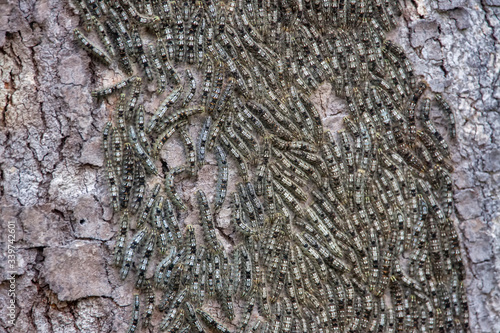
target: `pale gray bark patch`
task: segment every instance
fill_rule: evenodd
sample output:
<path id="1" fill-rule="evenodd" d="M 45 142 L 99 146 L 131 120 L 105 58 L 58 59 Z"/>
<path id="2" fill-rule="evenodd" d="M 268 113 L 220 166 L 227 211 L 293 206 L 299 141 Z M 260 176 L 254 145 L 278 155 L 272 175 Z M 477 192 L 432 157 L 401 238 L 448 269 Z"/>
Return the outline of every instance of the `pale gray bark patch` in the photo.
<path id="1" fill-rule="evenodd" d="M 470 306 L 472 332 L 492 332 L 500 330 L 498 277 L 499 229 L 499 167 L 498 138 L 500 131 L 499 96 L 499 81 L 500 66 L 498 37 L 500 29 L 498 0 L 480 1 L 440 1 L 436 3 L 431 1 L 406 2 L 405 23 L 399 27 L 396 40 L 404 46 L 417 72 L 423 75 L 434 91 L 443 93 L 454 109 L 457 122 L 457 142 L 452 146 L 453 152 L 456 212 L 457 220 L 463 244 L 463 253 L 467 261 L 467 284 Z"/>

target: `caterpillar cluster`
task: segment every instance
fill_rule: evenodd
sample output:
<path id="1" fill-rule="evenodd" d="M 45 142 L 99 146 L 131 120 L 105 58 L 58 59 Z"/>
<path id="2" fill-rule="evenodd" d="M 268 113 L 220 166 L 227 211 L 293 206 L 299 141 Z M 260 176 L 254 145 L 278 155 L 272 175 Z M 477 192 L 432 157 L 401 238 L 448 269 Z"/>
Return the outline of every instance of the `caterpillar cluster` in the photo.
<path id="1" fill-rule="evenodd" d="M 75 28 L 75 37 L 91 55 L 107 66 L 118 66 L 127 78 L 92 93 L 97 99 L 118 93 L 114 117 L 103 129 L 103 148 L 111 202 L 120 225 L 115 245 L 114 261 L 122 279 L 133 278 L 141 296 L 135 295 L 130 333 L 141 325 L 149 327 L 154 311 L 163 312 L 156 329 L 177 332 L 465 332 L 468 328 L 468 309 L 459 239 L 453 223 L 453 188 L 448 144 L 431 119 L 431 94 L 426 83 L 418 81 L 402 48 L 385 39 L 385 33 L 394 27 L 402 9 L 396 0 L 230 0 L 226 1 L 74 0 L 88 34 Z M 189 209 L 174 184 L 180 174 L 195 180 L 207 154 L 215 154 L 218 172 L 213 199 L 199 188 L 195 194 L 201 218 L 198 225 L 185 225 L 178 212 Z M 344 128 L 334 134 L 323 127 L 321 116 L 310 98 L 319 85 L 331 84 L 333 93 L 346 101 L 348 116 L 344 118 Z M 160 162 L 160 153 L 173 135 L 179 135 L 185 147 L 185 164 L 174 168 Z M 433 98 L 447 121 L 449 138 L 455 138 L 455 122 L 451 108 L 440 94 Z M 228 236 L 217 222 L 221 207 L 231 208 L 230 225 L 236 231 Z M 194 114 L 205 118 L 196 139 L 188 130 Z M 141 100 L 160 99 L 157 110 L 146 110 Z M 144 83 L 155 87 L 152 95 L 143 88 Z M 235 167 L 236 177 L 230 178 L 230 165 Z M 212 313 L 218 302 L 221 312 Z M 231 180 L 236 190 L 227 190 Z"/>

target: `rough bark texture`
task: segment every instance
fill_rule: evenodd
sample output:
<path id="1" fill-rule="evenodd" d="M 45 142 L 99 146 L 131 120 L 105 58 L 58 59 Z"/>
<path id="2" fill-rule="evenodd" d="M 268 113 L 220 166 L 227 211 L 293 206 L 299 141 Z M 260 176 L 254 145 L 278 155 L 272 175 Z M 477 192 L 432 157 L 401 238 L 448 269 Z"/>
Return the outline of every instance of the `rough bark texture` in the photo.
<path id="1" fill-rule="evenodd" d="M 102 127 L 108 117 L 105 103 L 96 103 L 89 94 L 91 90 L 101 85 L 102 78 L 114 75 L 93 64 L 86 53 L 74 43 L 72 31 L 80 22 L 66 1 L 46 0 L 10 1 L 0 3 L 0 131 L 0 259 L 0 332 L 100 332 L 125 331 L 128 325 L 133 286 L 131 282 L 123 284 L 110 263 L 113 236 L 117 230 L 108 201 L 100 145 Z M 425 0 L 405 1 L 399 28 L 391 33 L 391 38 L 403 46 L 417 73 L 425 78 L 434 92 L 442 92 L 454 110 L 457 121 L 457 141 L 452 144 L 457 222 L 464 248 L 472 332 L 491 332 L 500 330 L 499 273 L 500 233 L 499 222 L 500 148 L 498 144 L 500 128 L 499 100 L 500 4 L 497 0 Z M 9 268 L 7 260 L 7 224 L 15 222 L 16 250 L 15 284 L 16 288 L 15 324 L 9 323 Z M 337 127 L 342 115 L 336 109 L 339 103 L 326 88 L 316 91 L 316 102 L 325 110 L 324 123 L 331 128 Z M 208 167 L 206 177 L 212 179 L 213 170 Z"/>

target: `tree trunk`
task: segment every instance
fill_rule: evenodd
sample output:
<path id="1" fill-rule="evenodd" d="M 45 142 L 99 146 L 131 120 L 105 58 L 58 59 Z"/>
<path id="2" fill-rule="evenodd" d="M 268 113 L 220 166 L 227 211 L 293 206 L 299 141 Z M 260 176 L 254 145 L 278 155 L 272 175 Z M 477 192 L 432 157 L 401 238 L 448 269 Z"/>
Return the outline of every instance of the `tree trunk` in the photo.
<path id="1" fill-rule="evenodd" d="M 0 102 L 0 230 L 1 238 L 0 332 L 124 332 L 129 325 L 133 288 L 132 281 L 122 282 L 111 263 L 113 238 L 118 229 L 109 201 L 101 149 L 101 131 L 109 116 L 109 104 L 91 98 L 91 90 L 108 85 L 113 74 L 92 62 L 86 52 L 74 42 L 73 29 L 79 25 L 79 19 L 66 1 L 46 0 L 38 1 L 8 0 L 0 4 Z M 418 74 L 425 78 L 433 92 L 442 92 L 454 111 L 457 124 L 457 140 L 451 144 L 456 215 L 467 274 L 466 285 L 470 304 L 471 332 L 500 331 L 499 274 L 500 231 L 499 227 L 500 149 L 498 145 L 500 130 L 499 100 L 500 4 L 497 0 L 421 0 L 413 1 L 405 0 L 403 14 L 396 29 L 389 34 L 390 38 L 403 47 Z M 338 127 L 341 117 L 332 111 L 340 101 L 333 99 L 328 89 L 318 89 L 313 100 L 325 113 L 323 121 L 330 128 Z M 15 260 L 9 257 L 9 235 L 14 235 Z M 13 298 L 16 302 L 13 308 L 8 307 Z"/>

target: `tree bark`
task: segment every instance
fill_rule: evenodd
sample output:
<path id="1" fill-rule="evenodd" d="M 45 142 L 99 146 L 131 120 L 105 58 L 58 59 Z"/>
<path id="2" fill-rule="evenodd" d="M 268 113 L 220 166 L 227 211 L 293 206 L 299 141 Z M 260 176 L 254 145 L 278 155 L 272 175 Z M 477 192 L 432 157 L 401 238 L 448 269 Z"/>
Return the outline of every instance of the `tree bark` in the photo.
<path id="1" fill-rule="evenodd" d="M 109 117 L 106 102 L 96 102 L 89 93 L 115 74 L 93 63 L 85 51 L 74 42 L 72 30 L 80 23 L 67 1 L 45 0 L 40 1 L 8 0 L 0 4 L 0 122 L 0 268 L 0 332 L 123 332 L 128 328 L 133 289 L 131 280 L 123 283 L 111 263 L 113 237 L 118 229 L 109 203 L 100 145 L 102 128 Z M 425 78 L 433 92 L 442 92 L 454 110 L 457 123 L 457 140 L 451 144 L 456 215 L 455 221 L 459 228 L 467 274 L 466 284 L 469 300 L 472 332 L 500 331 L 500 292 L 498 255 L 500 251 L 500 152 L 499 73 L 500 3 L 496 0 L 421 0 L 413 1 L 405 0 L 398 28 L 389 34 L 391 39 L 403 46 L 417 74 Z M 317 91 L 313 100 L 325 111 L 323 122 L 330 128 L 338 127 L 342 116 L 332 111 L 340 102 L 325 88 Z M 15 236 L 15 262 L 9 262 L 9 233 Z M 9 306 L 13 280 L 15 304 L 13 322 Z"/>

